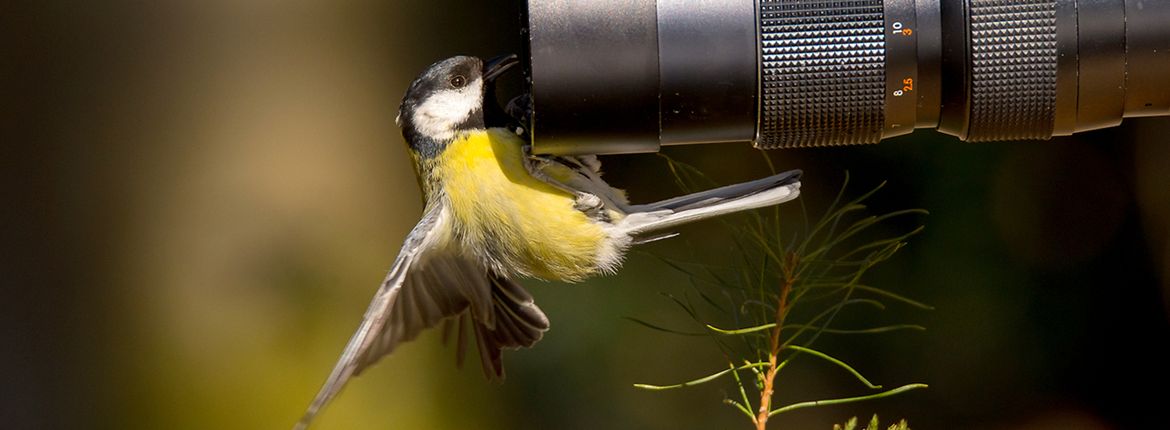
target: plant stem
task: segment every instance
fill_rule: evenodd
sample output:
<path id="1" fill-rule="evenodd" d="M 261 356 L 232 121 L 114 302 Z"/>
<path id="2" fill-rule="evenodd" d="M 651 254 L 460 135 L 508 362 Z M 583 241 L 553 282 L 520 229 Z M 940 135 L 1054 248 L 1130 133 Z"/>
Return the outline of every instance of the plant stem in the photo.
<path id="1" fill-rule="evenodd" d="M 784 279 L 779 297 L 779 305 L 777 306 L 775 326 L 772 331 L 768 363 L 764 378 L 756 421 L 756 430 L 765 430 L 771 411 L 771 402 L 774 391 L 774 381 L 779 369 L 778 360 L 782 347 L 780 336 L 789 307 L 789 297 L 796 280 L 796 267 L 798 260 L 797 254 L 791 252 L 786 255 L 785 264 L 782 268 Z"/>

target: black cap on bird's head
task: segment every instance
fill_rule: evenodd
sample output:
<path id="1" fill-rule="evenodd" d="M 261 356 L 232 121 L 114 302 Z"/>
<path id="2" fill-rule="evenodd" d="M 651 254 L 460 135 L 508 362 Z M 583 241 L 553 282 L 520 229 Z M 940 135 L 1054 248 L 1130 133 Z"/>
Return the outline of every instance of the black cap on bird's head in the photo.
<path id="1" fill-rule="evenodd" d="M 515 54 L 495 58 L 485 63 L 475 56 L 456 56 L 434 63 L 412 82 L 405 95 L 396 121 L 409 145 L 424 156 L 432 156 L 461 132 L 485 128 L 484 113 L 485 94 L 489 94 L 492 82 L 502 73 L 518 62 Z"/>

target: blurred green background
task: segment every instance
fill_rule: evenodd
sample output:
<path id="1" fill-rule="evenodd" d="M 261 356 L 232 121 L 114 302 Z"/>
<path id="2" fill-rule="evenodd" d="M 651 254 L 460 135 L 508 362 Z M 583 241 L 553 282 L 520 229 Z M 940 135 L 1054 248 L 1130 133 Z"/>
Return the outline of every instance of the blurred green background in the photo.
<path id="1" fill-rule="evenodd" d="M 0 159 L 3 164 L 3 277 L 0 418 L 4 428 L 282 429 L 291 426 L 321 384 L 422 207 L 394 117 L 405 85 L 428 63 L 458 53 L 488 56 L 517 49 L 516 6 L 509 3 L 285 0 L 114 2 L 7 2 L 0 9 L 4 41 Z M 780 168 L 805 168 L 804 203 L 814 212 L 825 206 L 850 170 L 856 192 L 890 181 L 872 201 L 876 210 L 924 207 L 933 215 L 890 223 L 893 232 L 925 222 L 928 228 L 869 282 L 932 304 L 935 312 L 892 308 L 874 319 L 924 324 L 928 332 L 826 339 L 821 348 L 849 361 L 879 384 L 930 383 L 932 388 L 877 402 L 794 412 L 775 421 L 775 428 L 825 429 L 853 415 L 909 418 L 913 428 L 1165 428 L 1164 396 L 1138 392 L 1170 385 L 1168 305 L 1170 282 L 1170 119 L 1144 119 L 1119 128 L 1041 143 L 968 144 L 929 131 L 870 147 L 783 151 L 771 154 Z M 718 222 L 687 227 L 683 237 L 642 248 L 618 275 L 574 286 L 528 282 L 554 327 L 534 349 L 507 353 L 508 382 L 487 384 L 474 365 L 455 371 L 453 353 L 431 332 L 357 379 L 319 419 L 317 429 L 545 429 L 676 429 L 747 428 L 747 422 L 719 401 L 726 395 L 718 385 L 664 393 L 637 392 L 630 384 L 676 382 L 717 370 L 724 362 L 710 341 L 656 333 L 621 318 L 628 315 L 679 327 L 688 319 L 658 292 L 683 292 L 683 277 L 648 255 L 718 255 L 731 249 Z M 667 153 L 726 183 L 758 177 L 767 171 L 756 152 L 742 144 L 670 149 Z M 606 158 L 612 182 L 627 187 L 637 202 L 675 194 L 663 161 L 652 154 Z M 784 402 L 861 394 L 859 387 L 840 372 L 810 361 L 794 368 L 780 384 Z"/>

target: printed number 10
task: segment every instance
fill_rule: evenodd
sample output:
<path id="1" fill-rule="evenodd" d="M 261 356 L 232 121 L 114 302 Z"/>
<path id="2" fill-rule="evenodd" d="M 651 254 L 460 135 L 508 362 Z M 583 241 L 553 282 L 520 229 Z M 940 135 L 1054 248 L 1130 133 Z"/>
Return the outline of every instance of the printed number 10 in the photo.
<path id="1" fill-rule="evenodd" d="M 893 34 L 901 34 L 907 36 L 913 35 L 913 30 L 909 28 L 904 28 L 904 25 L 900 22 L 894 22 L 891 27 L 894 29 Z"/>

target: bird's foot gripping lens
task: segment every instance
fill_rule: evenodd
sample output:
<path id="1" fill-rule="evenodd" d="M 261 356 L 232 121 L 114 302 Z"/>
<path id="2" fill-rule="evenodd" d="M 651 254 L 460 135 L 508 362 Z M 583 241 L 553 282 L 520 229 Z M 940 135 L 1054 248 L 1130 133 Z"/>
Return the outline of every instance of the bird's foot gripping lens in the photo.
<path id="1" fill-rule="evenodd" d="M 511 68 L 519 63 L 517 54 L 508 54 L 495 57 L 485 62 L 483 68 L 483 79 L 489 82 L 494 80 Z"/>

